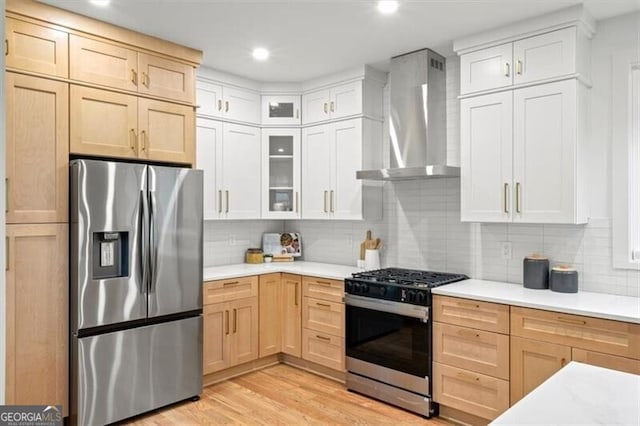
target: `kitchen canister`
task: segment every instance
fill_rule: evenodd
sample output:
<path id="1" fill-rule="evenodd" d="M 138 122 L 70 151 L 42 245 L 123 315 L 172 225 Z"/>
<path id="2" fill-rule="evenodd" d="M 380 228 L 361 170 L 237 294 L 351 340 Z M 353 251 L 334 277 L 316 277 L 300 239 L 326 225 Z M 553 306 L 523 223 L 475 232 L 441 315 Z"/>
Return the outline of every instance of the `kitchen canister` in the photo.
<path id="1" fill-rule="evenodd" d="M 263 250 L 259 248 L 249 248 L 246 252 L 245 258 L 245 262 L 251 264 L 256 264 L 263 263 Z"/>
<path id="2" fill-rule="evenodd" d="M 578 293 L 578 274 L 574 267 L 563 265 L 552 267 L 550 274 L 550 289 L 555 292 L 568 293 Z"/>
<path id="3" fill-rule="evenodd" d="M 548 258 L 538 254 L 533 254 L 524 258 L 523 263 L 523 287 L 531 289 L 545 289 L 549 288 L 549 260 Z"/>

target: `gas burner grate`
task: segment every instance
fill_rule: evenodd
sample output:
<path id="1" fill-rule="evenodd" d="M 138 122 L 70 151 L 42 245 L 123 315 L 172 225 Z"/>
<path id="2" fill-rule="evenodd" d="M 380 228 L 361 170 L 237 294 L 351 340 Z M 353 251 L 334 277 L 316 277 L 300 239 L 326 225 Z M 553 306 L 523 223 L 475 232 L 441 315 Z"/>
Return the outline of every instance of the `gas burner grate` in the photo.
<path id="1" fill-rule="evenodd" d="M 462 274 L 456 274 L 440 272 L 427 271 L 397 268 L 384 268 L 382 269 L 360 272 L 352 274 L 353 279 L 379 283 L 384 284 L 390 284 L 415 287 L 430 288 L 467 279 L 468 277 Z"/>

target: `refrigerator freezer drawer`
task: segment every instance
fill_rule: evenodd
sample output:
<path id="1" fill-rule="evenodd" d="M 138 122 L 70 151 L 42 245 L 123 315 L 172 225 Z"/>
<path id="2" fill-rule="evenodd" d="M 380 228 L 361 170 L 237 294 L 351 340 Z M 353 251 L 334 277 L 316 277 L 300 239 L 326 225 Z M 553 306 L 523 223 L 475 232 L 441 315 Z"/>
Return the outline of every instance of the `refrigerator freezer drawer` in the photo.
<path id="1" fill-rule="evenodd" d="M 112 423 L 175 402 L 199 395 L 202 390 L 202 316 L 76 339 L 74 347 L 77 351 L 74 362 L 75 393 L 72 403 L 72 420 L 76 420 L 78 425 L 102 425 Z"/>

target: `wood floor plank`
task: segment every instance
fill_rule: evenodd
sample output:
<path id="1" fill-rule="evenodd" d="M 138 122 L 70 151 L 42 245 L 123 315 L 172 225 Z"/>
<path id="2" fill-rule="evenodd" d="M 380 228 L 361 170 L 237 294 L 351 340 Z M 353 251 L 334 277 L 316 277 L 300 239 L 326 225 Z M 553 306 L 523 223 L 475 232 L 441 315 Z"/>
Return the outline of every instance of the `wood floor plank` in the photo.
<path id="1" fill-rule="evenodd" d="M 346 390 L 344 386 L 336 382 L 284 364 L 280 364 L 228 380 L 205 388 L 199 401 L 176 404 L 132 419 L 124 424 L 135 426 L 202 425 L 355 425 L 424 425 L 439 426 L 452 425 L 447 420 L 435 418 L 428 420 L 414 414 Z"/>

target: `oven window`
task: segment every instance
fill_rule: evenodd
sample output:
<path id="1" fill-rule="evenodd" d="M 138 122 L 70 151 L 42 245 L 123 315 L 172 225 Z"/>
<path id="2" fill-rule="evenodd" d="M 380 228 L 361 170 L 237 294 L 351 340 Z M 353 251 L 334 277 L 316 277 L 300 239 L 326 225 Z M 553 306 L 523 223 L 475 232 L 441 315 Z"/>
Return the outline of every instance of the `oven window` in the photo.
<path id="1" fill-rule="evenodd" d="M 430 356 L 429 351 L 429 337 L 428 324 L 423 322 L 419 319 L 368 309 L 346 305 L 346 350 L 347 356 L 395 370 L 421 377 L 426 377 L 429 373 Z"/>

